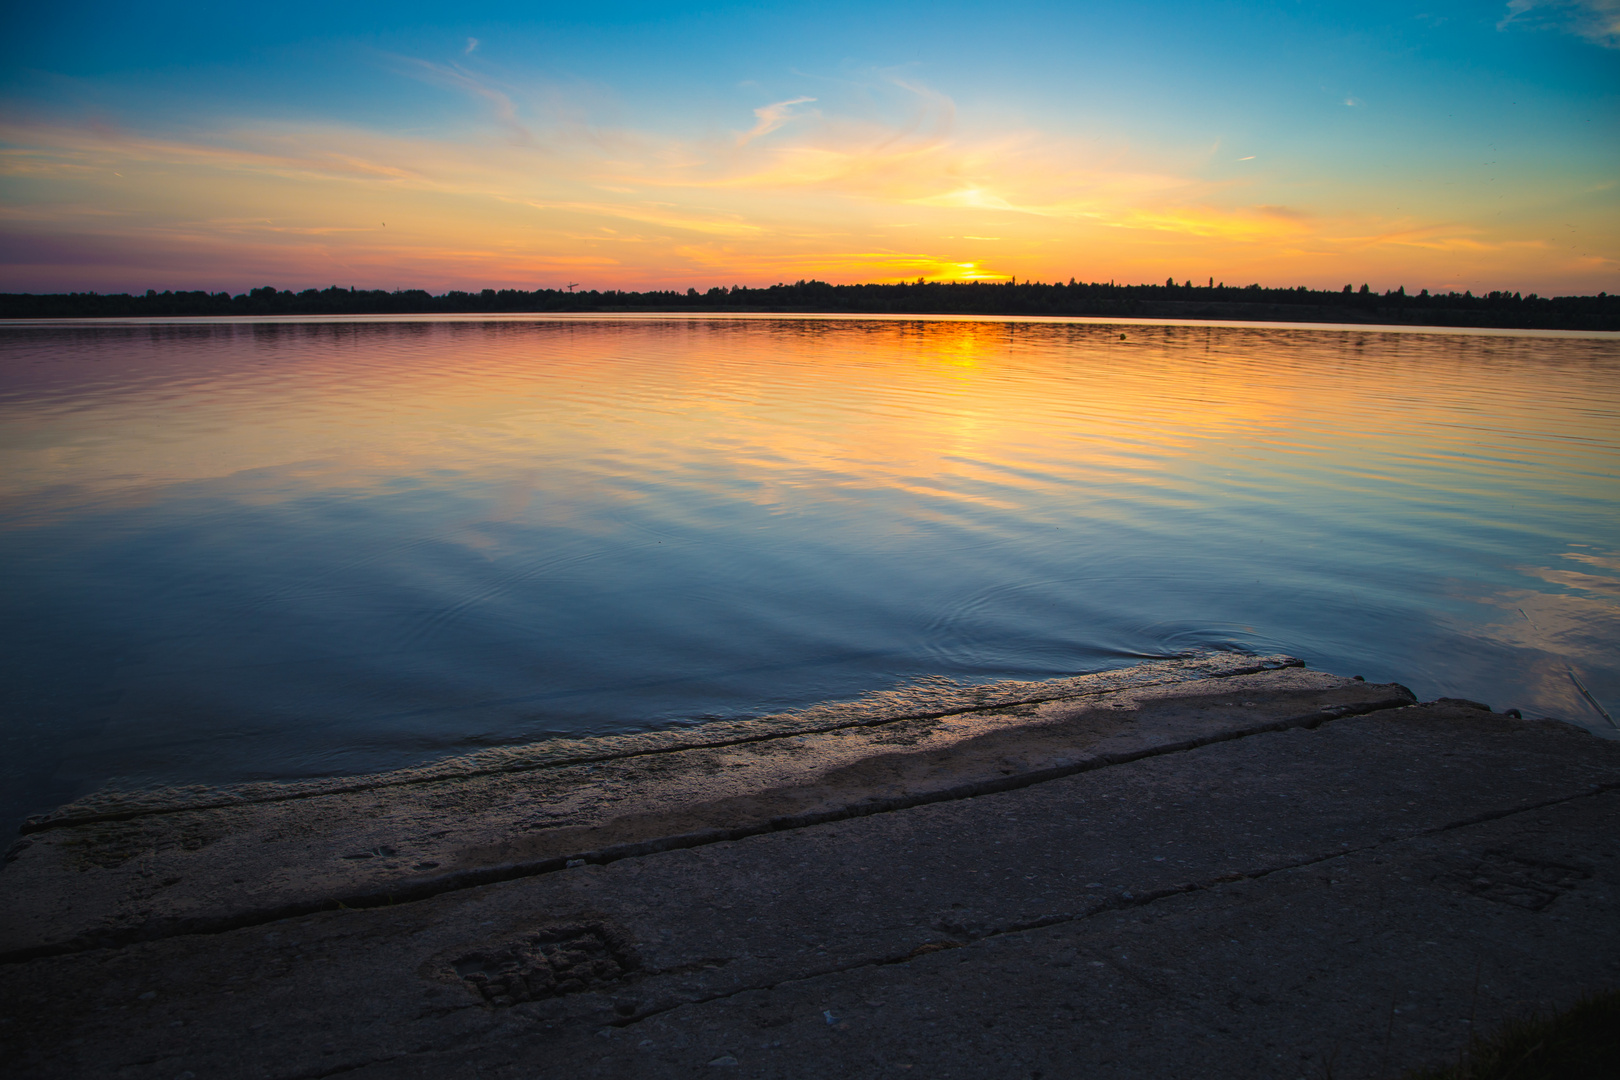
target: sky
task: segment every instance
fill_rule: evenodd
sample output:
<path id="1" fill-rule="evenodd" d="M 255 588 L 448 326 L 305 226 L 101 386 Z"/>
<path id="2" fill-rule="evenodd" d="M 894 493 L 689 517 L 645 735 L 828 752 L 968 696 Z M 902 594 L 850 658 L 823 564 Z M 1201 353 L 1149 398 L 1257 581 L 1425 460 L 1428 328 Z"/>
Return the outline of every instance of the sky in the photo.
<path id="1" fill-rule="evenodd" d="M 0 291 L 295 288 L 680 288 L 787 281 L 1036 280 L 1207 283 L 1569 293 L 1620 292 L 1620 0 L 1401 3 L 1187 2 L 706 4 L 393 3 L 205 3 L 37 5 L 8 11 L 0 65 Z"/>

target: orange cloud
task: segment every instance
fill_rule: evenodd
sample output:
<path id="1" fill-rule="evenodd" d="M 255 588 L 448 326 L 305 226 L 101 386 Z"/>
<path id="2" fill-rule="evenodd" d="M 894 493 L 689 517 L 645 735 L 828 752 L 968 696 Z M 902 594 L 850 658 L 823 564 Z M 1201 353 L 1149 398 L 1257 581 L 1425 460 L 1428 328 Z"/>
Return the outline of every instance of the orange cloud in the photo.
<path id="1" fill-rule="evenodd" d="M 751 283 L 818 277 L 840 280 L 1055 278 L 1161 280 L 1168 276 L 1336 285 L 1348 282 L 1488 288 L 1535 278 L 1532 287 L 1615 288 L 1620 226 L 1588 215 L 1577 239 L 1554 237 L 1549 214 L 1574 214 L 1526 187 L 1524 212 L 1512 226 L 1454 196 L 1425 210 L 1417 198 L 1390 212 L 1342 178 L 1235 181 L 1207 176 L 1207 150 L 1144 149 L 1029 130 L 965 131 L 950 99 L 901 78 L 881 82 L 885 105 L 857 115 L 800 109 L 813 99 L 802 95 L 757 107 L 746 131 L 690 136 L 587 125 L 556 94 L 533 99 L 464 68 L 401 60 L 417 77 L 481 102 L 488 124 L 447 136 L 401 135 L 331 125 L 245 124 L 185 137 L 22 119 L 0 122 L 0 171 L 14 191 L 0 218 L 21 255 L 4 271 L 3 287 L 40 289 L 98 266 L 109 279 L 77 287 L 242 287 L 271 273 L 284 283 L 324 284 L 338 267 L 356 284 L 441 288 L 547 284 L 546 275 L 592 276 L 589 287 Z"/>

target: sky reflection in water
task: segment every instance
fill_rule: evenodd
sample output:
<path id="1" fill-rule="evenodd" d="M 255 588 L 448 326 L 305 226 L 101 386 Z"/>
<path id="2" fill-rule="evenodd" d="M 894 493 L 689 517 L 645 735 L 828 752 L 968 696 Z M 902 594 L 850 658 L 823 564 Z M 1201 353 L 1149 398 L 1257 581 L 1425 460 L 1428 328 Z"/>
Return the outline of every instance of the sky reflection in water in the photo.
<path id="1" fill-rule="evenodd" d="M 387 768 L 492 744 L 782 710 L 940 674 L 970 681 L 1076 673 L 1200 647 L 1289 651 L 1315 666 L 1608 728 L 1571 682 L 1570 668 L 1613 713 L 1620 698 L 1620 341 L 1611 339 L 955 320 L 603 319 L 0 327 L 0 559 L 10 615 L 1 634 L 8 821 L 108 782 L 211 782 Z"/>

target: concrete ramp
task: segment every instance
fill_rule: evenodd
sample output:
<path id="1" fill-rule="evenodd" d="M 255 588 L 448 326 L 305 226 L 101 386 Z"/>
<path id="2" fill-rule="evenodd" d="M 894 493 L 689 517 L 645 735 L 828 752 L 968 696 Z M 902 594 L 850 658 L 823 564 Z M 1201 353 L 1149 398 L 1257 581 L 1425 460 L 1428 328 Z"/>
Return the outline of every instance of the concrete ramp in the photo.
<path id="1" fill-rule="evenodd" d="M 977 702 L 940 693 L 930 709 L 890 702 L 572 748 L 566 753 L 343 782 L 344 790 L 249 789 L 89 802 L 36 822 L 0 878 L 8 911 L 1 1038 L 26 1075 L 217 1076 L 1003 1076 L 1375 1076 L 1455 1052 L 1474 1023 L 1620 981 L 1620 747 L 1565 725 L 1503 717 L 1467 701 L 1417 704 L 1404 688 L 1305 671 L 1290 659 L 1226 657 L 1048 683 L 976 688 Z"/>
<path id="2" fill-rule="evenodd" d="M 320 910 L 396 903 L 471 886 L 563 869 L 571 862 L 597 863 L 1012 788 L 1142 756 L 1412 702 L 1405 689 L 1305 671 L 1292 658 L 1227 656 L 1157 663 L 1075 679 L 969 687 L 943 685 L 790 715 L 639 736 L 561 741 L 394 773 L 310 783 L 107 794 L 30 821 L 3 879 L 12 913 L 0 935 L 0 958 L 17 958 L 242 926 Z"/>

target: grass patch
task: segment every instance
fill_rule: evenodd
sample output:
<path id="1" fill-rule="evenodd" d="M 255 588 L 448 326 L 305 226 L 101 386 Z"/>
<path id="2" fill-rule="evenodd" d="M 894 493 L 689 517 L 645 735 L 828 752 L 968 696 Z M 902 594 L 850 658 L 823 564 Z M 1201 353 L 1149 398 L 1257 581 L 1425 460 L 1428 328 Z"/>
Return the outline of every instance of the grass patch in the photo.
<path id="1" fill-rule="evenodd" d="M 1620 1075 L 1620 990 L 1585 995 L 1570 1008 L 1554 1015 L 1536 1014 L 1506 1024 L 1489 1036 L 1471 1042 L 1456 1065 L 1410 1071 L 1402 1080 L 1613 1080 Z"/>

